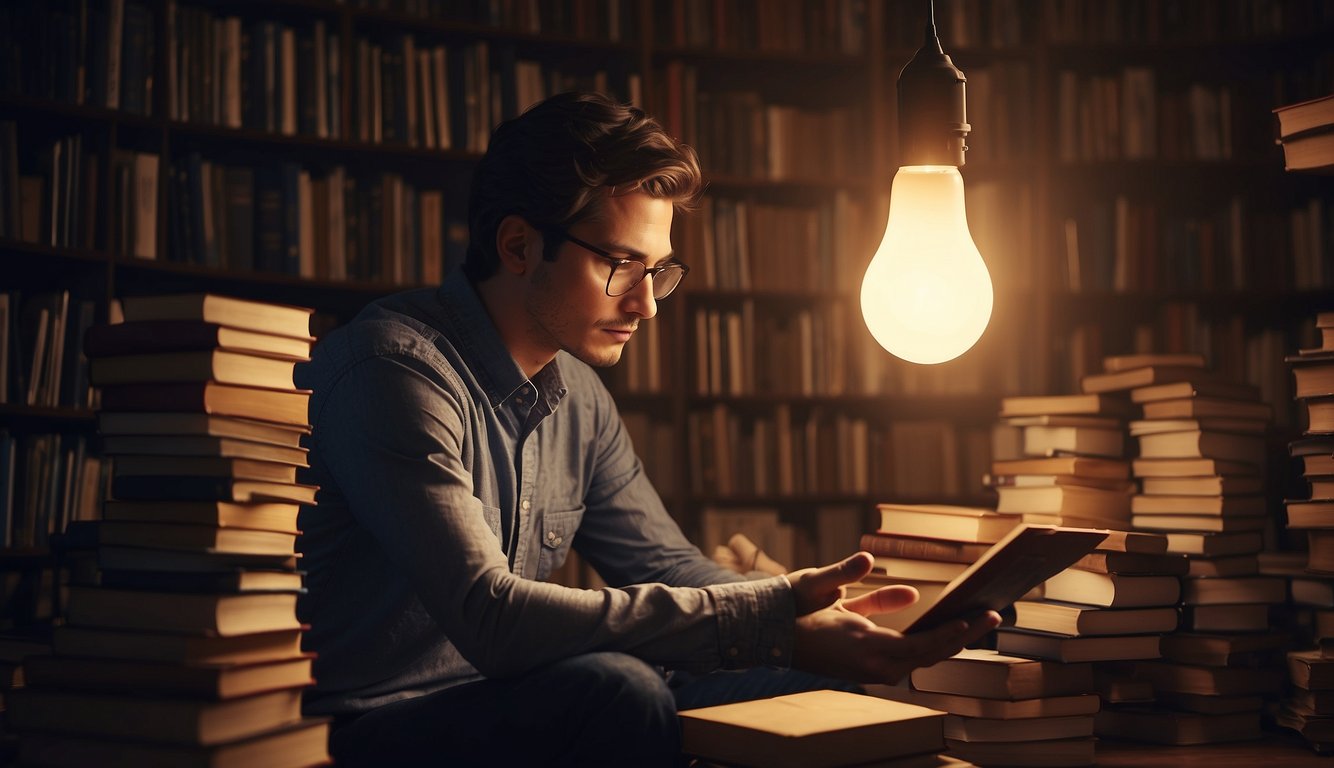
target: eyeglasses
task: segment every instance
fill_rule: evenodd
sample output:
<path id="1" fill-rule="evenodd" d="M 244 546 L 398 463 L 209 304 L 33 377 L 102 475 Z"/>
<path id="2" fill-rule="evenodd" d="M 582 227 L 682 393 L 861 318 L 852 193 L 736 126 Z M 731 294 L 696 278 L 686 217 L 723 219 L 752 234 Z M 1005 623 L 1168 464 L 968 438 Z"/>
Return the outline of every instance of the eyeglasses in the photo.
<path id="1" fill-rule="evenodd" d="M 647 275 L 652 277 L 653 299 L 662 300 L 672 293 L 689 271 L 688 266 L 677 261 L 652 268 L 646 267 L 643 262 L 632 259 L 621 258 L 606 250 L 591 244 L 560 230 L 554 230 L 554 233 L 595 254 L 613 263 L 605 289 L 608 296 L 615 297 L 623 295 L 634 289 Z"/>

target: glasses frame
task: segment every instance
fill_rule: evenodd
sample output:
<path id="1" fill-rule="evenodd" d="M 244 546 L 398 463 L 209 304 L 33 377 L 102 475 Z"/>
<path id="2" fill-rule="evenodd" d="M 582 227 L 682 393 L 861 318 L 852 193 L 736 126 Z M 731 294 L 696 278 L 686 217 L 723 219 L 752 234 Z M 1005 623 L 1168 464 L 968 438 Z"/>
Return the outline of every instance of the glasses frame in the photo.
<path id="1" fill-rule="evenodd" d="M 654 300 L 659 301 L 671 295 L 689 273 L 689 266 L 680 262 L 674 262 L 651 268 L 644 266 L 642 262 L 632 259 L 620 258 L 611 252 L 580 239 L 563 230 L 553 229 L 553 233 L 611 262 L 613 266 L 603 290 L 610 297 L 618 297 L 626 294 L 633 290 L 647 277 L 655 277 L 666 271 L 678 269 L 682 272 L 675 285 L 661 296 L 657 296 L 654 290 Z M 612 293 L 611 284 L 618 269 L 628 264 L 638 265 L 643 271 L 639 278 L 620 293 Z"/>

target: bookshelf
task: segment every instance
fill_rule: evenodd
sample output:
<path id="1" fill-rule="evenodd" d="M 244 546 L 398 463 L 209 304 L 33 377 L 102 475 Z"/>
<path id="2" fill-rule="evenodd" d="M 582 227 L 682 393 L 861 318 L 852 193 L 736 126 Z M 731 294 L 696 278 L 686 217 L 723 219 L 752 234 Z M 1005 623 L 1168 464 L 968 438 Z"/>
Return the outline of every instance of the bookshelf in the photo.
<path id="1" fill-rule="evenodd" d="M 875 345 L 861 323 L 856 291 L 884 221 L 896 159 L 894 80 L 918 45 L 924 9 L 918 0 L 862 0 L 766 6 L 763 14 L 732 0 L 462 4 L 409 0 L 140 1 L 5 4 L 0 23 L 0 292 L 13 296 L 8 381 L 26 384 L 32 370 L 22 308 L 31 297 L 63 294 L 104 321 L 118 295 L 203 290 L 315 307 L 326 330 L 381 294 L 433 282 L 457 261 L 466 242 L 466 182 L 492 124 L 551 88 L 598 87 L 641 104 L 700 150 L 710 188 L 701 211 L 678 220 L 673 240 L 693 274 L 606 376 L 669 510 L 696 536 L 704 509 L 767 507 L 814 537 L 821 508 L 893 499 L 986 504 L 976 467 L 983 466 L 1000 397 L 1065 391 L 1103 355 L 1144 348 L 1205 350 L 1220 371 L 1254 379 L 1276 405 L 1287 402 L 1281 360 L 1316 309 L 1328 309 L 1331 195 L 1316 177 L 1284 176 L 1269 120 L 1270 107 L 1334 90 L 1333 9 L 1324 1 L 1159 4 L 1132 0 L 942 0 L 935 7 L 943 46 L 969 78 L 970 152 L 964 171 L 971 227 L 997 287 L 992 324 L 977 347 L 957 361 L 926 368 L 900 363 Z M 24 405 L 14 385 L 0 411 L 0 436 L 69 435 L 95 445 L 87 404 Z M 748 470 L 720 488 L 706 454 Z M 807 470 L 800 491 L 778 484 L 799 465 Z M 13 508 L 23 509 L 34 489 L 19 480 Z M 77 312 L 66 323 L 66 348 L 77 340 Z M 780 458 L 773 450 L 784 432 L 793 446 Z"/>

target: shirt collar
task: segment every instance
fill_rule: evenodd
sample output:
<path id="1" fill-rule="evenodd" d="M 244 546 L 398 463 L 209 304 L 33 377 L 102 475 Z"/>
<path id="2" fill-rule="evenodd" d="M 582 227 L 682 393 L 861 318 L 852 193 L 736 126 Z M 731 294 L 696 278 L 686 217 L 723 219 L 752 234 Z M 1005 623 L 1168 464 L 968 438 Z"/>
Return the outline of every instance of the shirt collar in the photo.
<path id="1" fill-rule="evenodd" d="M 491 408 L 497 409 L 522 390 L 529 381 L 506 347 L 474 286 L 461 269 L 454 269 L 442 282 L 436 296 L 447 315 L 451 315 L 458 333 L 457 343 L 487 395 Z M 532 384 L 553 411 L 566 391 L 560 369 L 558 356 L 533 377 Z"/>

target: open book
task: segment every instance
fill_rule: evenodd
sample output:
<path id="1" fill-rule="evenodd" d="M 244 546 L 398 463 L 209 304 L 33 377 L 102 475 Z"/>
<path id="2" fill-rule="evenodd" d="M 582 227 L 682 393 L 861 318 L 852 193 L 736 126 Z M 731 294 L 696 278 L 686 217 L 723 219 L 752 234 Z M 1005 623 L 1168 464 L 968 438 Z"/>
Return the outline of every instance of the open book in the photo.
<path id="1" fill-rule="evenodd" d="M 905 629 L 905 633 L 931 629 L 956 619 L 970 619 L 988 610 L 1000 611 L 1009 606 L 1039 584 L 1072 565 L 1099 545 L 1107 537 L 1108 531 L 1051 526 L 1019 525 L 994 545 L 966 570 L 949 583 L 930 607 Z"/>

